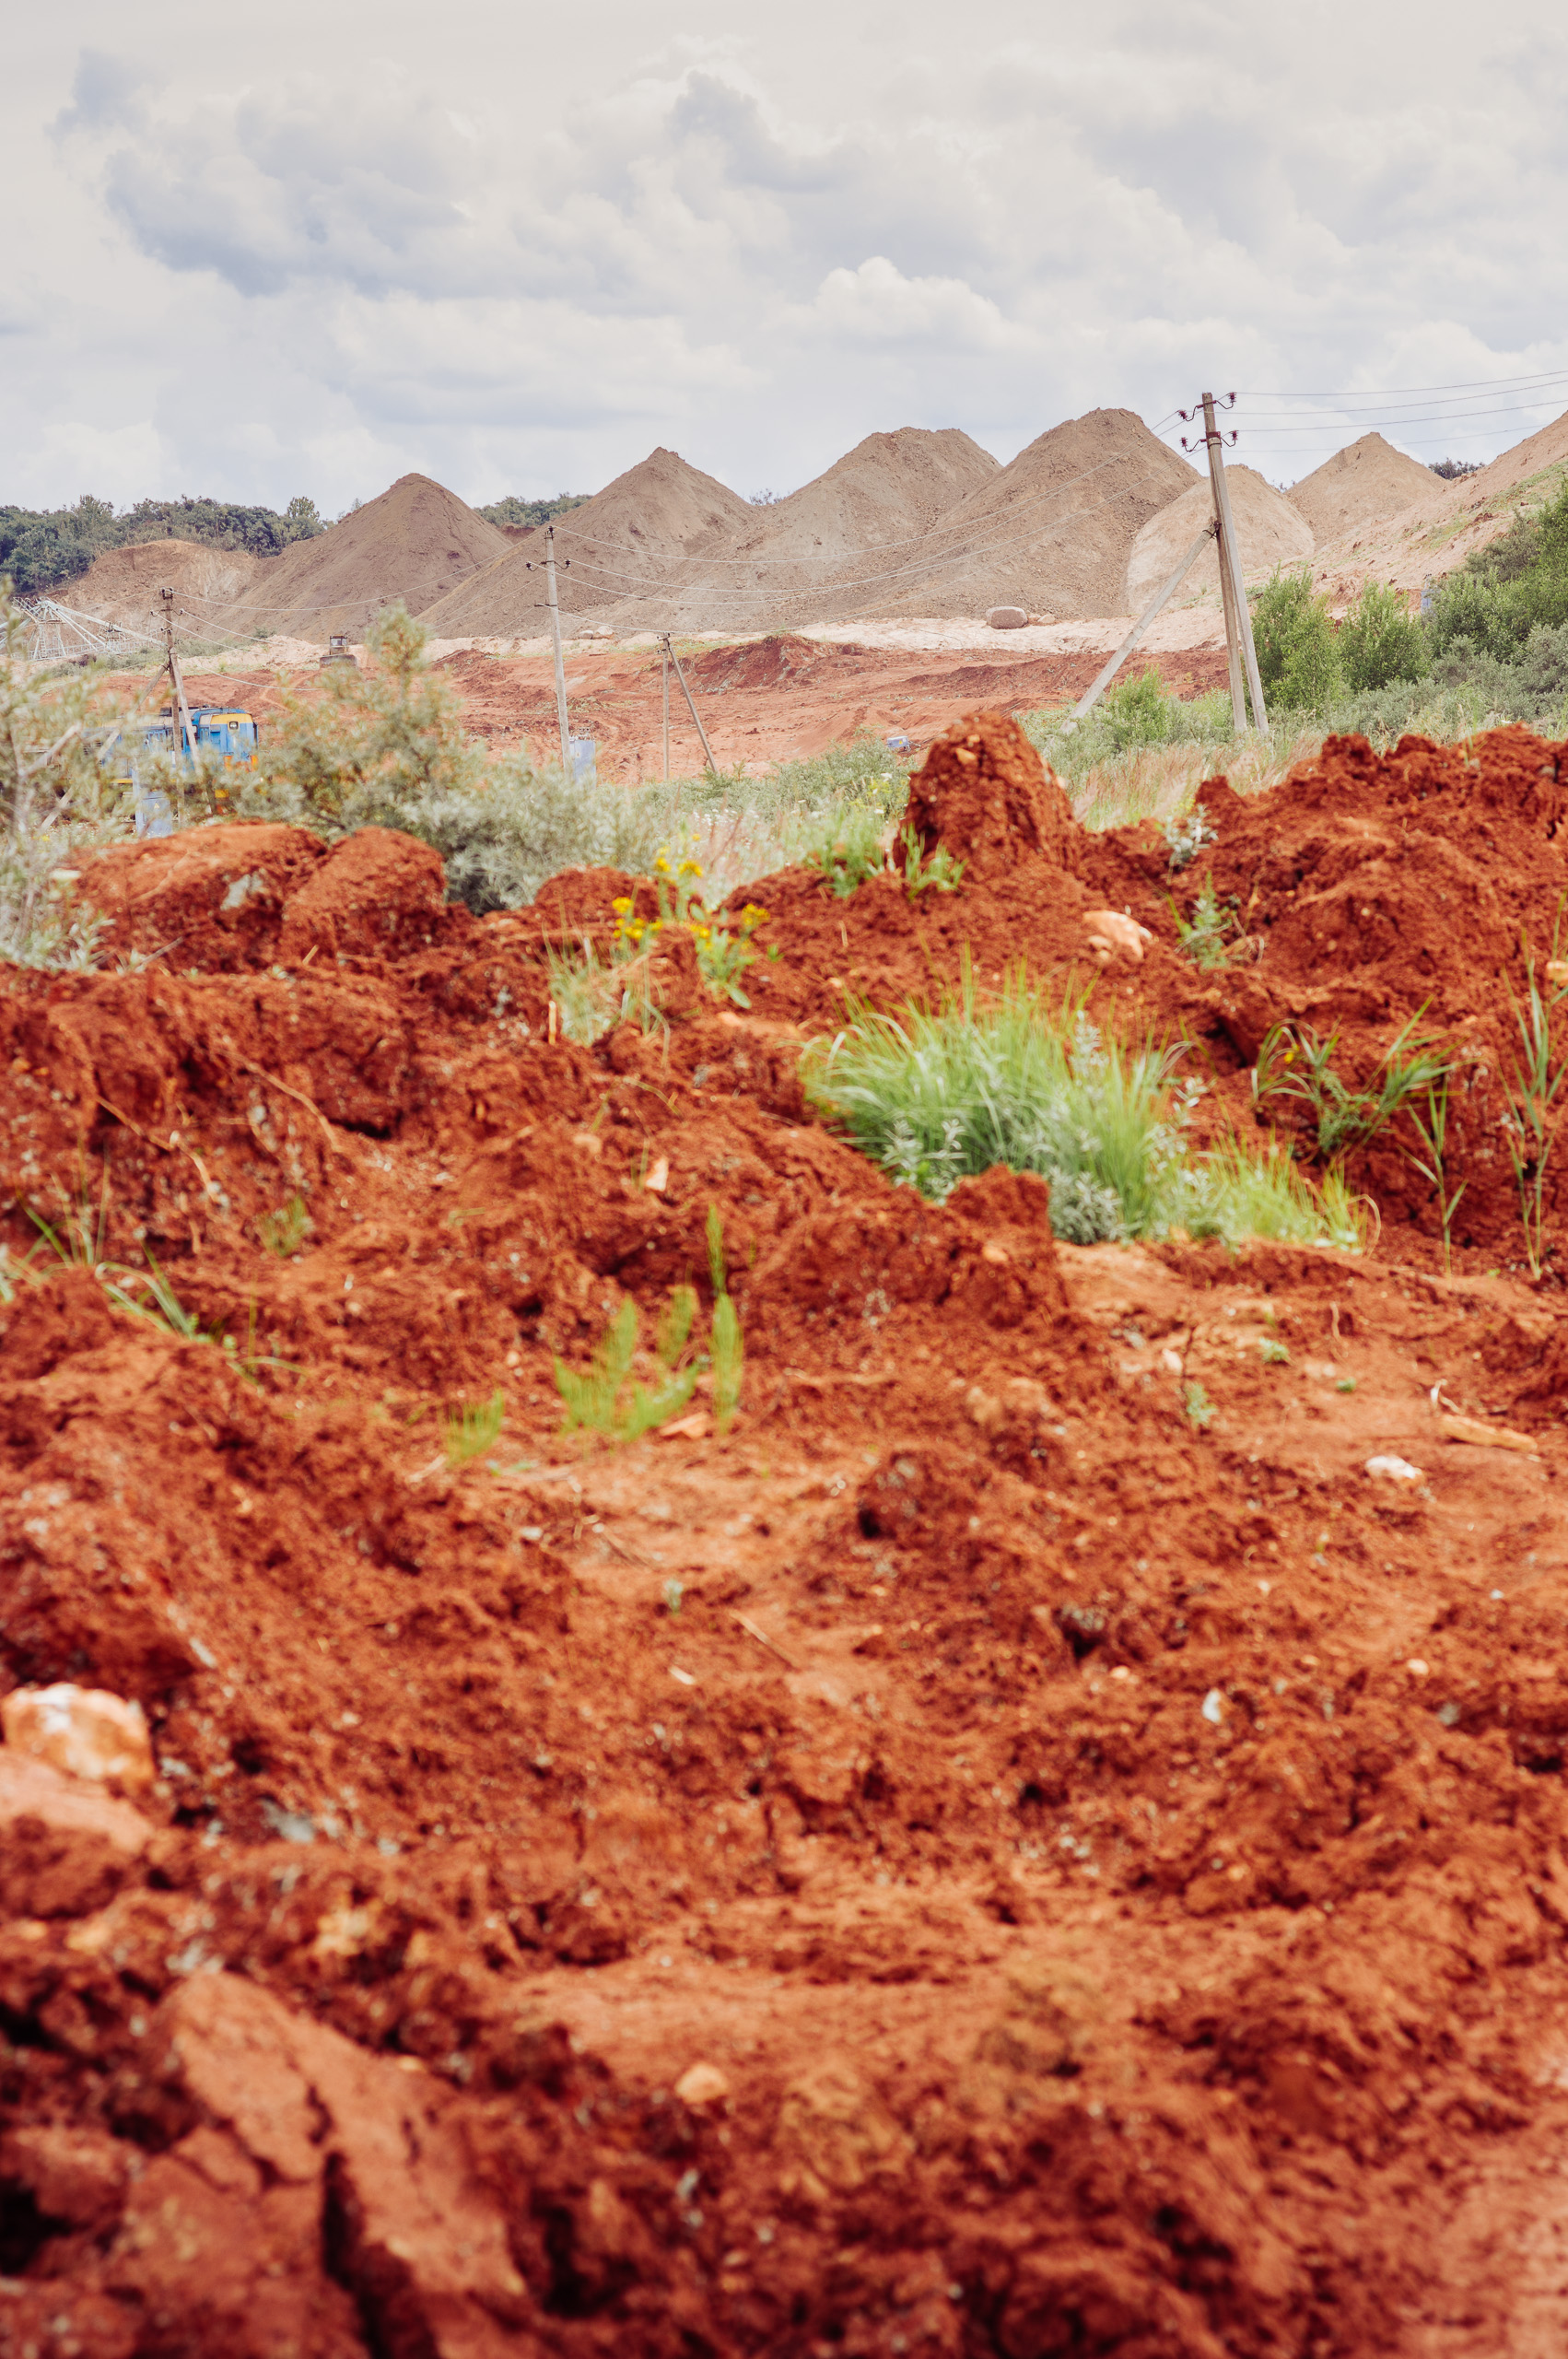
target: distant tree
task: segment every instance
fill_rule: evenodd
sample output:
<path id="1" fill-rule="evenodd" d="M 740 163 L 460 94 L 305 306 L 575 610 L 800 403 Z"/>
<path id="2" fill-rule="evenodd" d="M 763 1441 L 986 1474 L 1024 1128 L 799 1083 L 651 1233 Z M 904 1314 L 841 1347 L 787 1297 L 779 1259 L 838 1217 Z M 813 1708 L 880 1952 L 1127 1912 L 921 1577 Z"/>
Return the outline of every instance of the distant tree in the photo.
<path id="1" fill-rule="evenodd" d="M 1341 686 L 1341 668 L 1338 645 L 1326 599 L 1314 594 L 1310 565 L 1287 575 L 1278 568 L 1253 601 L 1253 629 L 1261 683 L 1270 703 L 1287 710 L 1321 712 L 1332 700 Z"/>
<path id="2" fill-rule="evenodd" d="M 476 512 L 497 526 L 517 528 L 539 526 L 585 503 L 592 495 L 558 494 L 553 499 L 526 499 L 515 495 L 509 495 L 478 509 Z"/>
<path id="3" fill-rule="evenodd" d="M 1440 462 L 1430 463 L 1432 473 L 1446 480 L 1461 479 L 1480 471 L 1482 463 L 1456 461 L 1450 457 Z"/>
<path id="4" fill-rule="evenodd" d="M 1397 682 L 1420 680 L 1431 667 L 1426 636 L 1394 589 L 1369 580 L 1347 614 L 1338 634 L 1338 651 L 1346 686 L 1353 693 L 1380 689 Z"/>

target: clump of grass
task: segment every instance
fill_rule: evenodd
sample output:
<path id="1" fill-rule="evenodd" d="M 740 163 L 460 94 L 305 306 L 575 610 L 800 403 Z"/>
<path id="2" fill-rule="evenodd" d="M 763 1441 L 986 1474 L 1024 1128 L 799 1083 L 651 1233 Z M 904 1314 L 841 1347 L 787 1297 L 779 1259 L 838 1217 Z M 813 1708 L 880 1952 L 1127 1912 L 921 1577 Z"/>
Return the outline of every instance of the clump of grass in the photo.
<path id="1" fill-rule="evenodd" d="M 571 1370 L 557 1357 L 554 1364 L 555 1383 L 564 1407 L 564 1431 L 596 1432 L 614 1446 L 633 1440 L 675 1415 L 690 1400 L 699 1370 L 696 1360 L 681 1370 L 661 1354 L 663 1380 L 649 1387 L 633 1380 L 631 1372 L 639 1345 L 640 1325 L 636 1304 L 628 1295 L 596 1349 L 587 1372 Z M 691 1310 L 673 1311 L 661 1331 L 661 1344 L 678 1359 L 690 1330 Z M 673 1341 L 683 1315 L 686 1325 L 678 1345 Z"/>
<path id="2" fill-rule="evenodd" d="M 443 1431 L 444 1449 L 449 1466 L 455 1470 L 483 1456 L 495 1447 L 504 1422 L 506 1408 L 505 1392 L 498 1388 L 486 1402 L 462 1405 L 445 1419 Z"/>
<path id="3" fill-rule="evenodd" d="M 282 1259 L 287 1259 L 299 1251 L 313 1226 L 302 1195 L 297 1192 L 286 1204 L 260 1217 L 257 1226 L 263 1248 Z"/>
<path id="4" fill-rule="evenodd" d="M 1200 806 L 1195 805 L 1186 817 L 1168 821 L 1163 827 L 1169 854 L 1169 865 L 1173 873 L 1178 873 L 1191 863 L 1203 849 L 1218 840 L 1217 830 L 1213 828 Z"/>
<path id="5" fill-rule="evenodd" d="M 1279 1024 L 1271 1027 L 1261 1045 L 1253 1075 L 1254 1098 L 1260 1105 L 1271 1097 L 1289 1096 L 1305 1103 L 1313 1113 L 1317 1153 L 1329 1168 L 1342 1165 L 1353 1152 L 1374 1144 L 1409 1106 L 1445 1082 L 1454 1063 L 1451 1054 L 1439 1044 L 1419 1039 L 1418 1030 L 1424 1006 L 1406 1024 L 1378 1061 L 1376 1089 L 1352 1087 L 1336 1070 L 1333 1060 L 1340 1037 L 1339 1026 L 1323 1040 L 1309 1025 Z"/>
<path id="6" fill-rule="evenodd" d="M 1081 998 L 1052 1003 L 1018 969 L 989 1003 L 979 1003 L 966 961 L 960 991 L 934 1009 L 911 1002 L 894 1015 L 859 1006 L 845 1032 L 808 1049 L 802 1073 L 809 1096 L 895 1179 L 940 1202 L 960 1180 L 1000 1165 L 1041 1174 L 1050 1184 L 1052 1225 L 1058 1237 L 1077 1243 L 1158 1236 L 1180 1227 L 1190 1234 L 1347 1240 L 1337 1213 L 1277 1151 L 1250 1158 L 1235 1141 L 1204 1157 L 1192 1153 L 1188 1132 L 1202 1085 L 1177 1075 L 1185 1044 L 1106 1038 L 1089 1022 Z"/>
<path id="7" fill-rule="evenodd" d="M 1198 1381 L 1190 1381 L 1183 1389 L 1183 1410 L 1191 1425 L 1198 1430 L 1205 1431 L 1217 1414 L 1217 1405 L 1211 1399 L 1202 1384 Z"/>
<path id="8" fill-rule="evenodd" d="M 830 894 L 846 899 L 885 866 L 884 823 L 882 812 L 873 804 L 843 806 L 829 813 L 820 839 L 802 851 L 802 864 L 817 870 Z"/>
<path id="9" fill-rule="evenodd" d="M 602 958 L 593 944 L 585 940 L 580 956 L 551 947 L 546 952 L 550 995 L 556 1002 L 562 1036 L 586 1047 L 620 1023 L 632 1022 L 648 1034 L 664 1034 L 669 1028 L 649 970 L 650 954 L 616 942 L 607 961 Z"/>
<path id="10" fill-rule="evenodd" d="M 954 857 L 945 846 L 939 845 L 928 855 L 924 853 L 919 834 L 912 824 L 906 824 L 900 834 L 906 889 L 911 900 L 925 891 L 954 892 L 959 887 L 966 863 Z"/>
<path id="11" fill-rule="evenodd" d="M 721 1438 L 726 1432 L 739 1404 L 743 1375 L 743 1348 L 738 1316 L 727 1285 L 727 1265 L 720 1218 L 716 1206 L 709 1205 L 707 1225 L 707 1240 L 710 1279 L 715 1297 L 711 1330 L 712 1392 L 715 1432 Z"/>
<path id="12" fill-rule="evenodd" d="M 1505 1135 L 1517 1191 L 1528 1266 L 1532 1278 L 1539 1278 L 1544 1260 L 1545 1179 L 1557 1129 L 1550 1116 L 1568 1073 L 1568 1056 L 1553 1068 L 1552 1010 L 1563 994 L 1560 992 L 1549 1003 L 1537 978 L 1534 960 L 1526 949 L 1527 989 L 1524 1003 L 1514 1002 L 1514 1011 L 1522 1050 L 1514 1059 L 1513 1083 L 1504 1120 Z"/>

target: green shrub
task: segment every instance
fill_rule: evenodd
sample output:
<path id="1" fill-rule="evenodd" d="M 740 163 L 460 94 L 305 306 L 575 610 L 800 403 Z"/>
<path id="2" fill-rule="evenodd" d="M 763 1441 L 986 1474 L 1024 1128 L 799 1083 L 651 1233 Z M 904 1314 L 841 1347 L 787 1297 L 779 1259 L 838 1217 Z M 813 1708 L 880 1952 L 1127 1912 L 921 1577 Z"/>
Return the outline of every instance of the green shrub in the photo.
<path id="1" fill-rule="evenodd" d="M 30 968 L 81 968 L 95 965 L 102 921 L 75 899 L 76 859 L 131 834 L 131 790 L 113 779 L 99 757 L 110 731 L 99 691 L 88 676 L 75 670 L 59 681 L 38 677 L 23 656 L 24 626 L 9 597 L 9 584 L 0 578 L 0 958 Z"/>
<path id="2" fill-rule="evenodd" d="M 1341 688 L 1341 665 L 1327 600 L 1314 594 L 1310 565 L 1286 575 L 1278 568 L 1253 602 L 1253 632 L 1260 681 L 1268 702 L 1284 711 L 1319 713 L 1328 708 Z"/>
<path id="3" fill-rule="evenodd" d="M 837 806 L 827 814 L 818 839 L 802 853 L 802 864 L 817 870 L 830 893 L 845 899 L 885 866 L 884 821 L 882 812 L 871 803 Z"/>
<path id="4" fill-rule="evenodd" d="M 1354 694 L 1379 690 L 1394 683 L 1421 680 L 1430 670 L 1430 652 L 1419 619 L 1410 613 L 1394 589 L 1369 580 L 1347 614 L 1338 634 L 1339 653 L 1346 687 Z"/>
<path id="5" fill-rule="evenodd" d="M 1176 1080 L 1183 1048 L 1149 1040 L 1138 1045 L 1105 1039 L 1088 1020 L 1080 1000 L 1050 1005 L 1020 970 L 985 1007 L 977 1002 L 966 971 L 963 990 L 936 1012 L 912 1003 L 892 1015 L 860 1008 L 844 1034 L 809 1048 L 802 1067 L 808 1096 L 895 1179 L 940 1202 L 960 1180 L 1000 1165 L 1040 1174 L 1050 1185 L 1052 1226 L 1058 1237 L 1077 1243 L 1155 1235 L 1179 1226 L 1195 1234 L 1252 1234 L 1266 1215 L 1269 1234 L 1305 1238 L 1332 1233 L 1325 1203 L 1280 1155 L 1250 1160 L 1235 1148 L 1206 1159 L 1190 1154 L 1187 1133 L 1201 1085 Z"/>

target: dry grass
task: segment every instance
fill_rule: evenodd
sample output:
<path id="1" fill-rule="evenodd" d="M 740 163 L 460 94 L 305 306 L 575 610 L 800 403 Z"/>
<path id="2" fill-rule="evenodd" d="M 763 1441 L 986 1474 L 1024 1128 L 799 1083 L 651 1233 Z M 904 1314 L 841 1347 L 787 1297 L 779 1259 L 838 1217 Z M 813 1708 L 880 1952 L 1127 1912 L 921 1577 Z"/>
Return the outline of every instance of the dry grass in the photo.
<path id="1" fill-rule="evenodd" d="M 1173 744 L 1134 748 L 1098 766 L 1067 787 L 1075 815 L 1085 827 L 1097 830 L 1153 819 L 1161 825 L 1175 822 L 1188 810 L 1202 781 L 1222 772 L 1237 793 L 1246 797 L 1281 782 L 1297 764 L 1315 758 L 1323 742 L 1321 731 L 1307 731 L 1285 740 L 1247 735 L 1223 750 L 1201 744 Z"/>

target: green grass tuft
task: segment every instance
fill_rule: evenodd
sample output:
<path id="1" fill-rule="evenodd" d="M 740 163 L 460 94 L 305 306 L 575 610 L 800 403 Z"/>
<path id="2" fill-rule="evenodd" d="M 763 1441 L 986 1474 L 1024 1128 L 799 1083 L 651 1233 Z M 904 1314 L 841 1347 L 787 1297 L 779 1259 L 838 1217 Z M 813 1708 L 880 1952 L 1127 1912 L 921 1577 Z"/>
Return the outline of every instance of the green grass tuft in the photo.
<path id="1" fill-rule="evenodd" d="M 483 1456 L 496 1446 L 504 1422 L 506 1407 L 504 1392 L 498 1389 L 486 1403 L 464 1404 L 444 1420 L 444 1447 L 448 1463 L 455 1470 Z"/>

